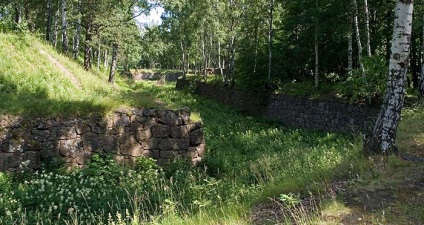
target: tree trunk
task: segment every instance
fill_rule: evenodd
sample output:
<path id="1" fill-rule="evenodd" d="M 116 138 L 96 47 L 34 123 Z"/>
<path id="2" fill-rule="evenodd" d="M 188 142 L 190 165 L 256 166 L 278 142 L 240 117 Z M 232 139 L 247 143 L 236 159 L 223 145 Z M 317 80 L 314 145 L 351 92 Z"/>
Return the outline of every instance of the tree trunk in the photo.
<path id="1" fill-rule="evenodd" d="M 56 49 L 57 44 L 57 40 L 59 25 L 58 26 L 59 16 L 59 7 L 58 7 L 55 13 L 54 18 L 54 22 L 53 39 L 53 45 Z"/>
<path id="2" fill-rule="evenodd" d="M 92 48 L 91 44 L 92 38 L 92 22 L 90 21 L 88 21 L 86 27 L 85 43 L 84 54 L 84 69 L 86 70 L 90 70 L 91 68 L 91 54 Z"/>
<path id="3" fill-rule="evenodd" d="M 77 59 L 79 50 L 80 39 L 81 35 L 81 0 L 79 0 L 78 3 L 78 17 L 76 27 L 76 32 L 74 40 L 73 51 L 73 58 L 76 59 Z"/>
<path id="4" fill-rule="evenodd" d="M 21 3 L 16 3 L 15 10 L 15 22 L 16 24 L 20 24 L 22 21 L 22 8 L 20 4 Z"/>
<path id="5" fill-rule="evenodd" d="M 64 52 L 67 52 L 68 50 L 68 45 L 67 28 L 67 17 L 66 15 L 67 11 L 66 4 L 66 0 L 62 0 L 62 48 Z"/>
<path id="6" fill-rule="evenodd" d="M 418 89 L 418 94 L 420 98 L 424 98 L 424 16 L 423 14 L 422 21 L 423 22 L 422 29 L 421 52 L 422 58 L 420 75 Z"/>
<path id="7" fill-rule="evenodd" d="M 365 9 L 366 21 L 365 23 L 366 27 L 367 44 L 367 52 L 368 56 L 370 56 L 372 55 L 371 50 L 371 46 L 370 33 L 370 29 L 369 25 L 370 17 L 368 5 L 367 0 L 364 0 Z"/>
<path id="8" fill-rule="evenodd" d="M 106 48 L 104 51 L 104 63 L 103 64 L 105 68 L 108 66 L 108 51 Z"/>
<path id="9" fill-rule="evenodd" d="M 221 61 L 221 44 L 219 38 L 218 41 L 218 64 L 220 72 L 221 78 L 221 79 L 224 79 L 223 69 L 223 65 Z M 223 81 L 225 80 L 221 80 Z"/>
<path id="10" fill-rule="evenodd" d="M 353 33 L 349 32 L 348 37 L 348 68 L 347 68 L 349 76 L 351 74 L 353 66 L 353 48 L 352 44 L 353 46 L 352 39 L 352 34 Z"/>
<path id="11" fill-rule="evenodd" d="M 255 44 L 254 59 L 253 72 L 256 77 L 257 63 L 258 53 L 259 37 L 259 25 L 257 21 L 255 24 Z"/>
<path id="12" fill-rule="evenodd" d="M 109 77 L 108 82 L 113 83 L 114 83 L 115 74 L 117 62 L 118 48 L 118 44 L 116 43 L 114 43 L 112 47 L 112 61 L 111 61 Z"/>
<path id="13" fill-rule="evenodd" d="M 319 45 L 318 32 L 319 32 L 318 28 L 319 24 L 318 17 L 316 17 L 315 20 L 316 24 L 315 25 L 315 32 L 314 39 L 315 45 L 314 49 L 315 53 L 315 72 L 314 76 L 315 80 L 315 88 L 319 88 Z M 316 0 L 316 7 L 318 10 L 318 0 Z"/>
<path id="14" fill-rule="evenodd" d="M 358 49 L 358 61 L 360 69 L 362 74 L 364 73 L 364 68 L 362 62 L 362 46 L 360 38 L 359 24 L 358 13 L 358 8 L 357 1 L 355 0 L 351 0 L 353 1 L 354 13 L 354 21 L 356 37 Z"/>
<path id="15" fill-rule="evenodd" d="M 268 41 L 269 52 L 268 59 L 268 83 L 272 82 L 271 81 L 272 67 L 272 51 L 273 33 L 273 16 L 274 4 L 274 0 L 270 0 L 270 5 L 269 18 L 269 22 Z"/>
<path id="16" fill-rule="evenodd" d="M 48 0 L 47 9 L 47 19 L 46 32 L 45 37 L 46 41 L 50 41 L 51 39 L 51 30 L 52 14 L 52 0 Z"/>
<path id="17" fill-rule="evenodd" d="M 411 40 L 412 22 L 413 4 L 411 0 L 398 0 L 396 4 L 395 10 L 394 29 L 392 39 L 391 55 L 390 60 L 387 87 L 385 100 L 380 113 L 379 117 L 371 134 L 364 139 L 364 151 L 367 153 L 382 153 L 387 155 L 393 153 L 397 154 L 398 150 L 395 143 L 397 129 L 401 116 L 401 112 L 404 101 L 406 77 Z"/>
<path id="18" fill-rule="evenodd" d="M 183 73 L 183 79 L 186 79 L 186 75 L 185 64 L 185 52 L 183 43 L 183 39 L 180 40 L 180 45 L 182 56 Z"/>

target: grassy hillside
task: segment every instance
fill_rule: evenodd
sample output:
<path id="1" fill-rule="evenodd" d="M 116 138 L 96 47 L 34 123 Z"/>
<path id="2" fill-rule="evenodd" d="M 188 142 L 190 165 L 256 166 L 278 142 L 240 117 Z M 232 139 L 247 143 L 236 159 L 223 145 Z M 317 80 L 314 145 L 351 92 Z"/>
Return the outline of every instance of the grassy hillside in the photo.
<path id="1" fill-rule="evenodd" d="M 103 113 L 121 106 L 148 106 L 153 100 L 147 95 L 137 101 L 133 100 L 128 100 L 127 95 L 129 90 L 122 81 L 120 86 L 107 83 L 107 73 L 102 71 L 88 72 L 83 70 L 81 66 L 64 56 L 58 53 L 49 45 L 44 43 L 38 39 L 26 34 L 14 34 L 0 33 L 0 99 L 0 114 L 10 114 L 40 116 L 61 115 L 83 115 L 88 113 L 97 112 Z"/>
<path id="2" fill-rule="evenodd" d="M 238 113 L 230 108 L 187 92 L 176 91 L 173 84 L 158 86 L 151 82 L 128 83 L 120 80 L 115 86 L 106 82 L 106 74 L 101 72 L 89 73 L 34 37 L 0 34 L 0 113 L 39 116 L 64 115 L 82 115 L 93 112 L 104 113 L 117 107 L 140 106 L 168 107 L 173 108 L 190 107 L 203 122 L 207 146 L 206 156 L 199 167 L 193 168 L 182 162 L 176 162 L 163 170 L 158 168 L 150 160 L 140 160 L 135 167 L 121 167 L 108 158 L 94 157 L 87 169 L 67 172 L 59 168 L 45 168 L 35 174 L 25 172 L 13 175 L 0 173 L 0 224 L 228 224 L 419 224 L 424 221 L 423 162 L 403 160 L 397 157 L 362 157 L 360 135 L 347 135 L 286 128 L 266 120 Z M 404 118 L 399 128 L 398 141 L 401 152 L 417 157 L 424 157 L 424 108 L 419 105 L 404 110 Z"/>

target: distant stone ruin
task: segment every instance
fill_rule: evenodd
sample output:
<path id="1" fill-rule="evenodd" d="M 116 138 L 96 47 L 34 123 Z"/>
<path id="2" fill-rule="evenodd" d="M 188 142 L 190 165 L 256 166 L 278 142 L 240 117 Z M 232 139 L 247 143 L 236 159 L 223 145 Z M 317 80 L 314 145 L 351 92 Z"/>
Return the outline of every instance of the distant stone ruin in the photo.
<path id="1" fill-rule="evenodd" d="M 145 80 L 156 81 L 160 80 L 171 81 L 178 81 L 176 80 L 184 74 L 181 72 L 167 72 L 163 73 L 159 72 L 153 72 L 137 71 L 132 74 L 132 79 L 135 81 Z"/>
<path id="2" fill-rule="evenodd" d="M 42 162 L 47 162 L 54 157 L 61 157 L 69 168 L 76 167 L 83 167 L 93 154 L 113 154 L 118 162 L 129 164 L 134 163 L 137 157 L 147 157 L 156 159 L 158 164 L 164 166 L 174 158 L 187 158 L 194 164 L 199 164 L 205 152 L 205 142 L 201 122 L 191 122 L 190 117 L 190 110 L 184 109 L 175 111 L 150 109 L 134 109 L 130 110 L 119 110 L 105 117 L 94 116 L 84 119 L 63 119 L 59 118 L 26 120 L 22 117 L 10 116 L 0 116 L 0 171 L 17 171 L 23 163 L 33 169 L 40 169 Z"/>

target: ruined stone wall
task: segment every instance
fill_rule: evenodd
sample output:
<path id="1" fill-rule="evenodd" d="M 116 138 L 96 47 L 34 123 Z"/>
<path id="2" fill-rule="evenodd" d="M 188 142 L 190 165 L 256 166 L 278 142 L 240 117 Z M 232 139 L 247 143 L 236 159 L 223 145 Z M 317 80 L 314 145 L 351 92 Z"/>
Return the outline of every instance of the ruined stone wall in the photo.
<path id="1" fill-rule="evenodd" d="M 339 102 L 331 101 L 316 100 L 280 94 L 272 95 L 265 93 L 246 93 L 232 88 L 204 83 L 190 83 L 190 81 L 179 79 L 175 87 L 178 89 L 190 88 L 198 94 L 235 108 L 236 110 L 246 112 L 253 115 L 265 117 L 272 120 L 277 121 L 286 126 L 298 128 L 306 128 L 319 130 L 329 132 L 366 132 L 372 127 L 379 113 L 379 109 L 369 107 L 357 106 Z"/>
<path id="2" fill-rule="evenodd" d="M 134 72 L 136 73 L 132 74 L 132 78 L 134 81 L 147 80 L 159 80 L 163 79 L 166 81 L 178 81 L 176 80 L 184 74 L 181 72 L 169 72 L 165 73 L 155 72 Z"/>
<path id="3" fill-rule="evenodd" d="M 195 164 L 199 163 L 204 155 L 205 145 L 202 123 L 190 121 L 190 112 L 187 108 L 175 111 L 148 109 L 119 110 L 106 117 L 94 116 L 84 119 L 59 119 L 61 118 L 27 120 L 17 116 L 0 116 L 0 171 L 16 171 L 22 163 L 27 163 L 31 168 L 36 169 L 40 168 L 42 162 L 46 162 L 54 157 L 59 156 L 63 158 L 68 167 L 83 167 L 92 154 L 99 153 L 107 153 L 114 154 L 117 161 L 125 163 L 133 163 L 137 157 L 150 157 L 156 159 L 159 165 L 163 165 L 176 157 L 187 157 Z"/>

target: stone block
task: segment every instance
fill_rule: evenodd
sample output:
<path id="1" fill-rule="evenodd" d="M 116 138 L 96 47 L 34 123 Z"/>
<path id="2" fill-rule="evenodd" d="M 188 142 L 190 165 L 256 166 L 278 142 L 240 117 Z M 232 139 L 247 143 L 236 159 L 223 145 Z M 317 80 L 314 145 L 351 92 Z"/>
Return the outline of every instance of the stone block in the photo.
<path id="1" fill-rule="evenodd" d="M 128 115 L 124 113 L 115 113 L 114 116 L 113 121 L 114 119 L 113 123 L 114 121 L 114 126 L 120 127 L 124 127 L 129 125 L 130 121 L 130 119 Z"/>
<path id="2" fill-rule="evenodd" d="M 21 138 L 11 138 L 13 139 L 9 139 L 8 142 L 6 150 L 6 152 L 13 153 L 22 153 L 24 151 L 24 147 L 25 141 Z"/>
<path id="3" fill-rule="evenodd" d="M 76 156 L 77 152 L 79 152 L 81 149 L 80 140 L 76 139 L 73 139 L 69 140 L 60 140 L 58 143 L 59 153 L 63 156 L 73 158 Z"/>
<path id="4" fill-rule="evenodd" d="M 4 164 L 5 170 L 10 170 L 12 168 L 18 168 L 20 164 L 22 161 L 22 155 L 24 154 L 18 153 L 4 153 L 5 155 Z"/>
<path id="5" fill-rule="evenodd" d="M 184 138 L 188 138 L 189 136 L 188 131 L 186 126 L 171 126 L 170 129 L 170 136 L 174 138 L 180 138 L 178 139 Z"/>
<path id="6" fill-rule="evenodd" d="M 153 150 L 153 158 L 155 159 L 159 159 L 160 157 L 160 151 L 158 150 Z"/>
<path id="7" fill-rule="evenodd" d="M 48 130 L 31 130 L 31 133 L 34 139 L 35 140 L 41 142 L 45 142 L 49 140 L 49 137 L 53 136 L 55 136 L 51 134 L 52 132 Z M 56 129 L 57 131 L 57 128 Z M 52 130 L 53 132 L 53 129 Z"/>
<path id="8" fill-rule="evenodd" d="M 80 135 L 84 134 L 88 132 L 91 132 L 91 128 L 90 127 L 87 123 L 83 122 L 79 122 L 76 126 L 75 131 L 76 129 L 77 134 Z"/>
<path id="9" fill-rule="evenodd" d="M 5 163 L 6 153 L 4 153 L 0 152 L 0 171 L 4 171 L 6 170 L 5 165 Z"/>
<path id="10" fill-rule="evenodd" d="M 160 115 L 159 121 L 166 125 L 172 126 L 181 125 L 182 123 L 182 119 L 175 114 L 174 112 L 170 111 L 166 111 L 162 114 L 164 115 Z"/>
<path id="11" fill-rule="evenodd" d="M 175 140 L 169 139 L 161 139 L 158 144 L 158 149 L 161 151 L 168 151 L 173 149 L 174 141 Z"/>
<path id="12" fill-rule="evenodd" d="M 168 125 L 158 124 L 156 126 L 152 127 L 152 129 L 153 137 L 158 138 L 165 138 L 169 137 L 170 133 L 170 129 Z"/>
<path id="13" fill-rule="evenodd" d="M 82 152 L 78 154 L 75 158 L 75 162 L 79 165 L 86 165 L 87 161 L 91 158 L 91 154 L 88 152 Z"/>
<path id="14" fill-rule="evenodd" d="M 155 117 L 157 114 L 157 110 L 155 109 L 149 108 L 151 109 L 144 109 L 143 111 L 143 115 L 146 117 Z"/>
<path id="15" fill-rule="evenodd" d="M 178 155 L 178 152 L 172 151 L 160 151 L 160 159 L 171 159 Z"/>
<path id="16" fill-rule="evenodd" d="M 203 141 L 203 129 L 198 129 L 196 130 L 195 130 L 191 132 L 190 131 L 189 137 L 191 146 L 192 145 L 198 145 L 202 143 Z"/>
<path id="17" fill-rule="evenodd" d="M 152 137 L 153 136 L 152 133 L 151 129 L 140 129 L 136 130 L 136 136 L 137 140 L 142 141 L 146 140 Z"/>
<path id="18" fill-rule="evenodd" d="M 187 150 L 189 147 L 190 143 L 189 139 L 177 139 L 173 146 L 173 149 L 176 150 Z"/>
<path id="19" fill-rule="evenodd" d="M 198 122 L 194 123 L 186 125 L 186 127 L 188 131 L 189 132 L 202 128 L 202 126 L 203 126 L 201 122 Z"/>
<path id="20" fill-rule="evenodd" d="M 94 152 L 100 152 L 103 150 L 102 147 L 103 143 L 101 143 L 101 140 L 97 134 L 93 133 L 85 133 L 85 134 L 81 136 L 82 142 L 82 146 L 85 151 Z"/>
<path id="21" fill-rule="evenodd" d="M 177 111 L 177 115 L 182 119 L 183 124 L 189 124 L 191 122 L 190 117 L 191 113 L 189 108 L 183 108 Z"/>
<path id="22" fill-rule="evenodd" d="M 189 147 L 187 152 L 187 156 L 190 158 L 193 158 L 191 159 L 198 157 L 198 155 L 199 157 L 198 152 L 196 147 Z"/>
<path id="23" fill-rule="evenodd" d="M 148 158 L 154 157 L 153 156 L 153 152 L 150 150 L 145 150 L 142 152 L 142 156 Z"/>
<path id="24" fill-rule="evenodd" d="M 158 144 L 160 139 L 155 138 L 152 138 L 148 139 L 142 142 L 141 144 L 143 148 L 144 149 L 149 150 L 156 149 L 158 148 Z"/>
<path id="25" fill-rule="evenodd" d="M 196 149 L 198 153 L 199 156 L 202 157 L 204 156 L 205 152 L 205 144 L 203 143 L 199 145 Z"/>
<path id="26" fill-rule="evenodd" d="M 145 129 L 149 129 L 157 125 L 157 118 L 153 117 L 147 117 L 146 119 L 146 117 L 142 119 L 142 124 L 143 124 Z"/>
<path id="27" fill-rule="evenodd" d="M 60 127 L 58 130 L 58 139 L 61 140 L 65 140 L 74 139 L 78 136 L 77 135 L 76 131 L 74 127 Z"/>
<path id="28" fill-rule="evenodd" d="M 24 158 L 25 162 L 27 159 L 29 162 L 29 167 L 33 169 L 39 169 L 41 166 L 41 159 L 40 152 L 36 152 L 30 151 L 24 153 Z"/>
<path id="29" fill-rule="evenodd" d="M 117 136 L 111 135 L 106 135 L 108 136 L 103 136 L 101 139 L 103 143 L 103 150 L 106 154 L 107 153 L 117 152 L 118 148 L 118 140 Z"/>

